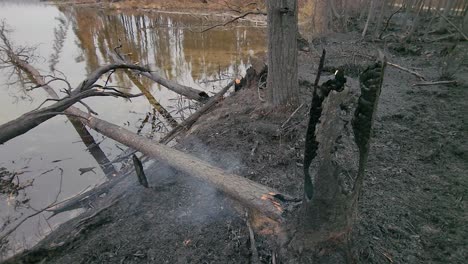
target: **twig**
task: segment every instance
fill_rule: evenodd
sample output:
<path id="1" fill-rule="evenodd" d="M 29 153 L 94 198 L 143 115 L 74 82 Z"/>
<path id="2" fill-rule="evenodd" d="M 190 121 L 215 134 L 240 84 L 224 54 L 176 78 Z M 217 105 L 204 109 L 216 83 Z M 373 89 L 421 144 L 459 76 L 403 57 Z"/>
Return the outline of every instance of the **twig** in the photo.
<path id="1" fill-rule="evenodd" d="M 249 11 L 242 14 L 224 23 L 214 25 L 203 30 L 198 32 L 199 33 L 203 33 L 208 31 L 217 27 L 222 27 L 232 23 L 236 21 L 249 15 L 268 15 L 264 12 L 258 11 Z"/>
<path id="2" fill-rule="evenodd" d="M 391 20 L 394 15 L 400 12 L 400 10 L 406 5 L 402 5 L 398 10 L 391 14 L 389 18 L 387 19 L 385 27 L 384 27 L 379 35 L 379 39 L 382 39 L 382 36 L 388 27 L 389 25 L 390 20 Z"/>
<path id="3" fill-rule="evenodd" d="M 451 80 L 449 81 L 436 81 L 432 82 L 430 81 L 426 82 L 422 82 L 413 84 L 413 86 L 423 86 L 440 85 L 457 84 L 457 81 L 455 80 Z"/>
<path id="4" fill-rule="evenodd" d="M 77 101 L 86 108 L 90 114 L 98 115 L 98 113 L 91 109 L 91 107 L 82 101 L 80 100 L 81 101 Z"/>
<path id="5" fill-rule="evenodd" d="M 45 79 L 45 77 L 49 77 L 54 78 L 48 81 L 44 84 L 39 84 L 26 89 L 27 91 L 31 91 L 37 88 L 40 88 L 51 83 L 55 81 L 61 81 L 66 83 L 70 91 L 71 91 L 71 87 L 70 83 L 66 80 L 62 78 L 55 77 L 50 75 L 46 75 L 48 76 L 43 76 Z"/>
<path id="6" fill-rule="evenodd" d="M 425 77 L 421 74 L 415 71 L 409 69 L 397 64 L 387 61 L 387 65 L 389 65 L 393 67 L 411 74 L 419 78 L 424 81 L 426 80 L 426 77 Z M 375 58 L 371 56 L 363 54 L 355 54 L 355 55 L 369 59 L 374 60 Z"/>
<path id="7" fill-rule="evenodd" d="M 57 102 L 63 100 L 61 99 L 48 98 L 44 100 L 38 107 L 33 110 L 34 111 L 36 111 L 40 109 L 45 103 L 49 101 L 53 101 Z"/>
<path id="8" fill-rule="evenodd" d="M 303 103 L 298 107 L 296 109 L 288 118 L 281 126 L 281 128 L 284 128 L 286 125 L 291 119 L 304 105 L 304 103 Z"/>
<path id="9" fill-rule="evenodd" d="M 426 80 L 426 77 L 425 77 L 419 73 L 415 71 L 408 69 L 397 64 L 391 62 L 387 62 L 387 64 L 391 66 L 401 70 L 409 73 L 416 76 L 422 80 Z"/>

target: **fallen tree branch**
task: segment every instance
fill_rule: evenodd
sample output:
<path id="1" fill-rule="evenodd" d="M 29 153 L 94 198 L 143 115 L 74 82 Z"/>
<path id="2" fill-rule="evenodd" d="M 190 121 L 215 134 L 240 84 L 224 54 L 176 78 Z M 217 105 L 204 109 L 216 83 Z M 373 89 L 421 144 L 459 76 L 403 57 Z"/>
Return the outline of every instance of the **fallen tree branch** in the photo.
<path id="1" fill-rule="evenodd" d="M 281 126 L 281 128 L 284 128 L 292 118 L 304 105 L 304 104 L 303 102 L 300 106 L 295 109 L 295 110 L 288 118 Z"/>
<path id="2" fill-rule="evenodd" d="M 6 35 L 7 31 L 5 23 L 0 24 L 0 38 L 4 44 L 3 48 L 0 44 L 0 50 L 4 52 L 8 56 L 1 62 L 15 68 L 15 72 L 19 74 L 21 70 L 24 71 L 31 81 L 33 83 L 43 88 L 49 95 L 51 97 L 55 99 L 59 99 L 59 97 L 55 91 L 45 82 L 45 77 L 50 77 L 52 76 L 42 76 L 35 68 L 30 66 L 25 60 L 21 60 L 20 58 L 27 58 L 31 56 L 21 56 L 24 51 L 28 52 L 28 48 L 21 48 L 14 51 L 13 48 Z M 106 155 L 99 146 L 95 143 L 94 139 L 85 126 L 85 125 L 76 118 L 68 118 L 90 153 L 96 161 L 98 163 L 108 179 L 112 179 L 117 173 L 112 164 L 107 164 L 109 161 Z M 62 78 L 51 77 L 62 81 L 66 84 L 69 91 L 71 90 L 71 86 L 68 81 Z M 63 111 L 66 115 L 67 110 Z M 83 105 L 87 106 L 82 102 Z"/>
<path id="3" fill-rule="evenodd" d="M 400 70 L 404 71 L 413 75 L 421 79 L 422 80 L 426 80 L 426 77 L 425 77 L 421 74 L 415 71 L 409 69 L 397 64 L 391 62 L 387 62 L 387 65 L 391 66 Z"/>
<path id="4" fill-rule="evenodd" d="M 105 92 L 104 88 L 92 89 L 87 86 L 82 86 L 84 90 L 77 92 L 73 91 L 70 96 L 61 99 L 53 98 L 47 100 L 53 100 L 57 102 L 47 107 L 42 108 L 26 113 L 19 117 L 0 126 L 0 144 L 3 144 L 9 140 L 25 133 L 51 118 L 67 109 L 69 107 L 85 98 L 97 96 L 112 96 L 129 98 L 139 96 L 142 94 L 135 95 L 118 92 Z"/>
<path id="5" fill-rule="evenodd" d="M 273 189 L 257 183 L 238 175 L 228 173 L 197 158 L 161 144 L 155 143 L 151 140 L 135 134 L 123 128 L 92 116 L 85 122 L 89 127 L 104 135 L 113 139 L 123 144 L 138 150 L 148 156 L 166 163 L 172 167 L 186 174 L 210 183 L 217 189 L 249 208 L 253 208 L 258 210 L 267 216 L 278 221 L 282 221 L 283 208 L 273 202 L 281 203 L 282 201 L 277 199 L 278 192 Z"/>
<path id="6" fill-rule="evenodd" d="M 457 81 L 455 80 L 452 80 L 448 81 L 439 81 L 429 82 L 431 81 L 425 82 L 421 82 L 413 84 L 413 86 L 425 86 L 438 85 L 442 85 L 457 84 Z"/>
<path id="7" fill-rule="evenodd" d="M 421 74 L 415 71 L 409 69 L 397 64 L 387 61 L 386 64 L 393 67 L 403 71 L 411 74 L 415 76 L 424 81 L 428 79 L 427 78 Z M 376 59 L 372 56 L 363 54 L 355 54 L 358 56 L 366 58 L 371 60 L 375 60 Z"/>
<path id="8" fill-rule="evenodd" d="M 234 81 L 232 81 L 227 85 L 219 92 L 214 96 L 204 105 L 183 122 L 176 127 L 163 137 L 159 142 L 159 143 L 163 144 L 167 144 L 173 139 L 180 133 L 189 129 L 202 115 L 221 100 L 223 96 L 229 89 L 234 83 Z"/>
<path id="9" fill-rule="evenodd" d="M 173 81 L 166 79 L 154 72 L 142 71 L 136 70 L 135 73 L 144 76 L 149 79 L 150 79 L 159 84 L 176 93 L 184 96 L 191 100 L 195 100 L 200 102 L 204 102 L 208 100 L 209 96 L 206 92 L 182 85 Z M 124 57 L 117 53 L 118 47 L 114 51 L 118 54 L 110 53 L 110 55 L 116 63 L 129 64 Z"/>

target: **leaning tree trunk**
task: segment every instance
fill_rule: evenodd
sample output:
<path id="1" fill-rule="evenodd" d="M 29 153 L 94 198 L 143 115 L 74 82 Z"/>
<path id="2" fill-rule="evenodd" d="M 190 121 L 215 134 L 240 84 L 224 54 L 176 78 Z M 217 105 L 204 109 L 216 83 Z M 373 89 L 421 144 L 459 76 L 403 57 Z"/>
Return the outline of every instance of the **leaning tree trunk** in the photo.
<path id="1" fill-rule="evenodd" d="M 310 180 L 305 179 L 305 192 L 302 207 L 302 211 L 297 223 L 291 228 L 296 231 L 288 247 L 295 249 L 307 249 L 301 256 L 300 263 L 308 263 L 312 260 L 322 260 L 327 259 L 333 263 L 346 263 L 349 259 L 347 242 L 357 215 L 357 201 L 362 190 L 362 186 L 367 160 L 373 120 L 375 116 L 382 83 L 385 64 L 384 60 L 369 67 L 360 77 L 361 95 L 357 97 L 358 92 L 346 87 L 340 92 L 323 86 L 314 96 L 311 109 L 310 120 L 306 143 L 314 146 L 305 152 L 305 156 L 313 155 L 314 159 L 311 167 L 313 172 Z M 303 166 L 308 167 L 306 157 Z M 305 172 L 307 178 L 309 173 Z"/>
<path id="2" fill-rule="evenodd" d="M 298 99 L 297 51 L 297 38 L 298 30 L 297 26 L 298 20 L 298 10 L 297 0 L 272 0 L 267 2 L 268 12 L 268 68 L 267 85 L 269 102 L 274 105 L 278 105 L 286 103 L 296 103 Z"/>

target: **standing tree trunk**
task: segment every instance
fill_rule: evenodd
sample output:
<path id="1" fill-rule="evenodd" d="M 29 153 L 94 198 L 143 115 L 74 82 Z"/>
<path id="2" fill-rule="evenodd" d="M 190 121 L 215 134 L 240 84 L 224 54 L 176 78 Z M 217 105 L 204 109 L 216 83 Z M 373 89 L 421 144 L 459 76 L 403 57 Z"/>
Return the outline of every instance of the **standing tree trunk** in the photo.
<path id="1" fill-rule="evenodd" d="M 267 0 L 268 16 L 268 75 L 267 79 L 268 99 L 271 104 L 278 105 L 288 103 L 296 104 L 298 100 L 297 39 L 298 29 L 298 10 L 297 0 Z"/>

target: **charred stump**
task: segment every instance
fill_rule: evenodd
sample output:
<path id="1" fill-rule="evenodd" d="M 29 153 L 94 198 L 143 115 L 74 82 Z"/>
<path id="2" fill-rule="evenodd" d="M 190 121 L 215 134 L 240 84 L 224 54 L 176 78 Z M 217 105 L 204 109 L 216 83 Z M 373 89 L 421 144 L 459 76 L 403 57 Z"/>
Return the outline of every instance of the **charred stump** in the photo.
<path id="1" fill-rule="evenodd" d="M 146 188 L 150 188 L 149 187 L 146 175 L 145 174 L 142 163 L 138 157 L 134 154 L 133 153 L 132 157 L 135 169 L 136 174 L 138 178 L 139 183 L 144 187 Z"/>
<path id="2" fill-rule="evenodd" d="M 306 140 L 306 147 L 304 165 L 305 185 L 303 203 L 292 232 L 293 236 L 288 246 L 294 252 L 299 252 L 299 263 L 345 263 L 351 261 L 351 257 L 348 243 L 351 231 L 357 215 L 357 202 L 362 189 L 362 184 L 365 174 L 373 121 L 376 113 L 385 67 L 385 60 L 383 59 L 368 67 L 360 76 L 360 91 L 343 86 L 347 79 L 338 71 L 334 79 L 325 83 L 314 91 Z"/>

